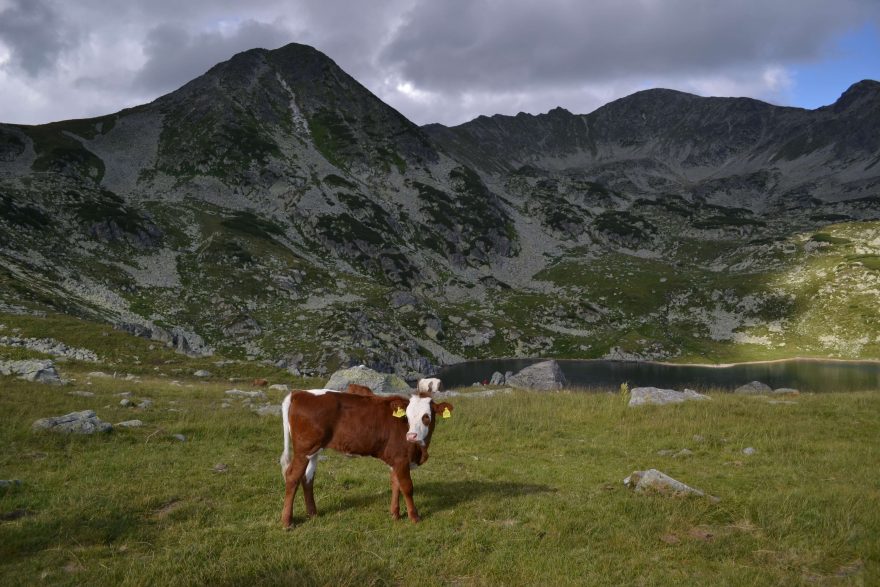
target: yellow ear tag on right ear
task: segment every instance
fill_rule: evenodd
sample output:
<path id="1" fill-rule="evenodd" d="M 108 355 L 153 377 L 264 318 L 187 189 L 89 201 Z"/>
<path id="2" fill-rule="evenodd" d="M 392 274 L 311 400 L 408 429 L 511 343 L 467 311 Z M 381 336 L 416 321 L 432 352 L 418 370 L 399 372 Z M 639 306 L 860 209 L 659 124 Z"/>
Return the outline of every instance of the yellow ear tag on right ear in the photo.
<path id="1" fill-rule="evenodd" d="M 450 418 L 451 416 L 451 411 L 448 409 L 450 408 L 445 408 L 443 412 L 442 413 L 442 418 Z"/>
<path id="2" fill-rule="evenodd" d="M 401 418 L 405 416 L 406 412 L 400 407 L 398 407 L 392 414 L 393 416 L 397 418 Z"/>

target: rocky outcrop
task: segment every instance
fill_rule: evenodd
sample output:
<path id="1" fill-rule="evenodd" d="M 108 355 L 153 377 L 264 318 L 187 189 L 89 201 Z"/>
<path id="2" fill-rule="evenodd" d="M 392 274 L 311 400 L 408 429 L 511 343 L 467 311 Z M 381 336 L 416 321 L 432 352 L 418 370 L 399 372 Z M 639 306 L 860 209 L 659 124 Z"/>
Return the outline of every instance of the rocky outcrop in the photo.
<path id="1" fill-rule="evenodd" d="M 510 377 L 506 379 L 506 384 L 514 388 L 523 389 L 534 391 L 556 391 L 562 389 L 566 386 L 567 381 L 559 365 L 556 361 L 551 360 L 537 363 L 523 369 Z"/>
<path id="2" fill-rule="evenodd" d="M 84 410 L 86 411 L 75 412 L 60 416 L 43 418 L 38 420 L 33 423 L 32 428 L 35 432 L 44 430 L 68 434 L 80 434 L 89 435 L 98 432 L 108 432 L 112 430 L 112 425 L 99 419 L 93 410 Z"/>
<path id="3" fill-rule="evenodd" d="M 628 405 L 631 407 L 651 404 L 654 405 L 663 405 L 675 403 L 680 403 L 691 400 L 709 400 L 709 397 L 688 389 L 681 391 L 662 389 L 654 387 L 640 387 L 630 390 L 630 399 Z"/>
<path id="4" fill-rule="evenodd" d="M 72 347 L 51 338 L 26 338 L 11 336 L 0 336 L 0 346 L 9 346 L 23 348 L 58 357 L 64 357 L 70 359 L 91 362 L 98 362 L 98 357 L 96 353 L 87 349 Z"/>
<path id="5" fill-rule="evenodd" d="M 160 342 L 179 353 L 196 357 L 213 356 L 213 349 L 196 333 L 177 326 L 169 330 L 153 324 L 149 325 L 132 322 L 115 322 L 113 328 L 144 338 Z"/>
<path id="6" fill-rule="evenodd" d="M 368 387 L 375 393 L 381 395 L 408 394 L 413 392 L 412 388 L 399 376 L 392 374 L 380 373 L 360 364 L 360 366 L 340 370 L 333 373 L 325 386 L 328 389 L 343 391 L 351 383 Z"/>
<path id="7" fill-rule="evenodd" d="M 17 361 L 0 361 L 0 374 L 5 375 L 16 375 L 21 379 L 29 381 L 52 384 L 61 384 L 63 383 L 51 360 L 19 360 Z"/>

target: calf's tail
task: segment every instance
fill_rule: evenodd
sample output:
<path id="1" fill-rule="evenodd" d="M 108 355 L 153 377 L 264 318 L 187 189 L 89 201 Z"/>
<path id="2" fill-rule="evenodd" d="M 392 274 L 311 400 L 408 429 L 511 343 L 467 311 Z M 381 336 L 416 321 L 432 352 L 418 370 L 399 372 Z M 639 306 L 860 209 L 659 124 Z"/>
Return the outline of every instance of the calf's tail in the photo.
<path id="1" fill-rule="evenodd" d="M 279 460 L 281 468 L 282 479 L 285 479 L 285 472 L 291 460 L 290 455 L 290 449 L 291 433 L 289 417 L 289 412 L 292 394 L 288 394 L 283 401 L 281 407 L 281 412 L 283 428 L 283 452 Z"/>

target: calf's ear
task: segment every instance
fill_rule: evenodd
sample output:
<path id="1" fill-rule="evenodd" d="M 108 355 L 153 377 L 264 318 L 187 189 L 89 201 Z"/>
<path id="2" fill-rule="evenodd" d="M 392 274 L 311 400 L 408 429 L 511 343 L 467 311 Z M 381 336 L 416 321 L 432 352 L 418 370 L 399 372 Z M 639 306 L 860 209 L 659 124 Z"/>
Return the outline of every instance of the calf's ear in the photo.
<path id="1" fill-rule="evenodd" d="M 446 402 L 439 403 L 432 403 L 432 409 L 435 414 L 442 414 L 444 418 L 450 417 L 453 407 L 452 405 Z"/>
<path id="2" fill-rule="evenodd" d="M 405 415 L 405 411 L 408 404 L 408 401 L 402 398 L 395 397 L 389 401 L 389 405 L 391 413 L 396 417 L 402 417 Z"/>

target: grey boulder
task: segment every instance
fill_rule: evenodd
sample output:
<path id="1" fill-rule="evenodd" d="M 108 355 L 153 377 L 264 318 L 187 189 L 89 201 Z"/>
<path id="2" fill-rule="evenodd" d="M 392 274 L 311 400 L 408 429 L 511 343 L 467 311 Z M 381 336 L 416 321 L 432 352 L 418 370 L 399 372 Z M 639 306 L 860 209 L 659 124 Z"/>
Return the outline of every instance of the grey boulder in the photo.
<path id="1" fill-rule="evenodd" d="M 629 404 L 630 407 L 645 405 L 663 405 L 675 403 L 680 403 L 691 400 L 707 400 L 711 398 L 688 389 L 681 392 L 674 390 L 670 390 L 653 387 L 639 387 L 631 390 Z"/>
<path id="2" fill-rule="evenodd" d="M 7 375 L 15 375 L 24 380 L 52 384 L 62 384 L 63 382 L 60 377 L 54 366 L 54 362 L 50 360 L 14 360 L 12 361 L 0 361 L 0 374 Z"/>
<path id="3" fill-rule="evenodd" d="M 489 384 L 492 385 L 503 385 L 505 382 L 505 375 L 497 371 L 492 374 Z"/>
<path id="4" fill-rule="evenodd" d="M 515 388 L 536 391 L 553 391 L 562 389 L 567 385 L 567 381 L 561 370 L 559 365 L 556 361 L 550 360 L 534 364 L 521 370 L 512 376 L 506 379 L 505 383 L 510 386 Z"/>
<path id="5" fill-rule="evenodd" d="M 384 395 L 409 394 L 415 392 L 402 378 L 394 374 L 380 373 L 363 365 L 340 370 L 333 373 L 324 387 L 342 392 L 352 383 L 369 387 L 375 394 Z"/>
<path id="6" fill-rule="evenodd" d="M 773 389 L 768 385 L 758 381 L 753 381 L 735 389 L 733 393 L 742 394 L 750 394 L 754 395 L 765 394 L 769 394 L 773 392 Z"/>
<path id="7" fill-rule="evenodd" d="M 86 411 L 75 412 L 61 416 L 44 418 L 38 420 L 33 423 L 32 427 L 33 431 L 48 430 L 55 432 L 75 434 L 92 434 L 96 432 L 109 432 L 113 426 L 109 423 L 101 421 L 93 410 L 84 410 Z"/>

